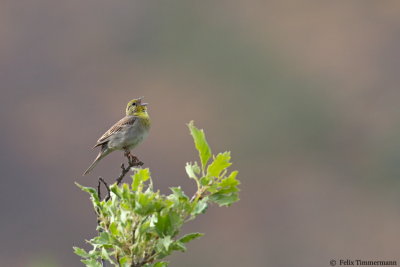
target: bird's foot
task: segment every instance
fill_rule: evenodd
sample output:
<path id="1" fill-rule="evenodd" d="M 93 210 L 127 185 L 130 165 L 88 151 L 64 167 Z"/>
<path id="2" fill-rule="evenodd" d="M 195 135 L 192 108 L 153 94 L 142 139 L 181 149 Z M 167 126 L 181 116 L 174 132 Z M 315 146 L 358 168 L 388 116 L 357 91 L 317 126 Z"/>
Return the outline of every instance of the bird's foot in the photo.
<path id="1" fill-rule="evenodd" d="M 144 163 L 138 159 L 139 158 L 134 155 L 130 154 L 128 158 L 130 164 L 134 166 L 142 166 Z"/>
<path id="2" fill-rule="evenodd" d="M 128 151 L 125 151 L 125 157 L 127 157 L 129 165 L 132 166 L 142 166 L 144 163 L 138 159 L 138 157 L 130 153 L 132 152 Z"/>

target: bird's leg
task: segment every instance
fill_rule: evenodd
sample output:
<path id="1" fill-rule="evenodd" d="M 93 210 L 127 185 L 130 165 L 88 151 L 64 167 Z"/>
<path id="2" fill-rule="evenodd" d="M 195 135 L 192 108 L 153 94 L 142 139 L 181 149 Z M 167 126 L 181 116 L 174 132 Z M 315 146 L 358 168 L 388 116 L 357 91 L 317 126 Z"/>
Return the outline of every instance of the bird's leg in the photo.
<path id="1" fill-rule="evenodd" d="M 125 157 L 127 157 L 129 165 L 134 166 L 142 166 L 143 164 L 144 163 L 140 161 L 137 156 L 136 156 L 132 154 L 131 153 L 129 149 L 125 149 Z"/>
<path id="2" fill-rule="evenodd" d="M 129 165 L 132 165 L 133 160 L 133 156 L 130 151 L 129 149 L 125 149 L 125 153 L 124 154 L 125 156 L 128 160 Z"/>
<path id="3" fill-rule="evenodd" d="M 144 163 L 140 161 L 138 157 L 130 153 L 129 152 L 129 156 L 130 164 L 137 166 L 142 166 L 143 164 Z"/>
<path id="4" fill-rule="evenodd" d="M 124 149 L 125 153 L 124 154 L 126 158 L 127 156 L 128 160 L 131 155 L 130 150 L 126 149 Z"/>

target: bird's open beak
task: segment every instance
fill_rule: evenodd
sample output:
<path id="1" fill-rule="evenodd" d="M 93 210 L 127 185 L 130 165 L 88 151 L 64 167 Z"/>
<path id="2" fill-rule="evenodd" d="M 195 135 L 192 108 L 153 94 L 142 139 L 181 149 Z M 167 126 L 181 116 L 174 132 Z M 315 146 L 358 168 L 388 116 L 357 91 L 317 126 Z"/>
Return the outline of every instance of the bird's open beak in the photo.
<path id="1" fill-rule="evenodd" d="M 149 104 L 147 103 L 141 103 L 141 102 L 144 97 L 144 96 L 140 97 L 138 99 L 141 106 L 146 106 Z"/>

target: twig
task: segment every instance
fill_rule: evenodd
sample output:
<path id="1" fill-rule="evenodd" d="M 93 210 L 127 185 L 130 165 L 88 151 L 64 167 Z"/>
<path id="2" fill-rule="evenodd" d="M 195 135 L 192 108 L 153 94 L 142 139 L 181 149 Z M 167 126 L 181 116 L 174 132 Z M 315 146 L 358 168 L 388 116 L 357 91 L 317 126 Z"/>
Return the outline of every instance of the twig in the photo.
<path id="1" fill-rule="evenodd" d="M 101 177 L 99 177 L 97 189 L 97 194 L 100 201 L 101 199 L 101 180 L 100 182 Z"/>
<path id="2" fill-rule="evenodd" d="M 205 196 L 206 198 L 205 191 L 206 193 L 206 189 L 204 186 L 203 188 L 197 191 L 192 197 L 190 201 L 191 202 L 192 202 L 197 199 L 198 200 L 202 200 Z"/>
<path id="3" fill-rule="evenodd" d="M 125 156 L 127 157 L 128 161 L 128 165 L 125 169 L 125 166 L 123 162 L 121 165 L 121 173 L 117 179 L 116 178 L 117 185 L 121 184 L 122 181 L 124 177 L 129 171 L 132 167 L 141 166 L 143 165 L 143 161 L 142 163 L 136 156 L 129 154 L 131 153 L 126 153 Z"/>
<path id="4" fill-rule="evenodd" d="M 108 185 L 102 177 L 99 177 L 98 192 L 100 192 L 100 183 L 103 183 L 107 190 L 107 196 L 105 197 L 105 201 L 108 201 L 111 197 L 110 193 L 110 189 Z M 99 197 L 100 199 L 100 196 Z"/>

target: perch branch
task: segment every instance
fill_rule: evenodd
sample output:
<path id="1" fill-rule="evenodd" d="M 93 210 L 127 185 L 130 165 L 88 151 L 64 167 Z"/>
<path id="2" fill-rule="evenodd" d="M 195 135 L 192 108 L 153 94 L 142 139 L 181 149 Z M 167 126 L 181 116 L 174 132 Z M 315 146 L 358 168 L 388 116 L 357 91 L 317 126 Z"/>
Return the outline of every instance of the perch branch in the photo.
<path id="1" fill-rule="evenodd" d="M 124 177 L 129 171 L 132 167 L 141 166 L 143 165 L 143 162 L 142 162 L 135 156 L 129 153 L 125 153 L 126 158 L 127 156 L 128 161 L 128 165 L 125 169 L 125 165 L 123 162 L 121 165 L 121 172 L 118 178 L 116 179 L 117 185 L 121 184 L 122 181 Z"/>

